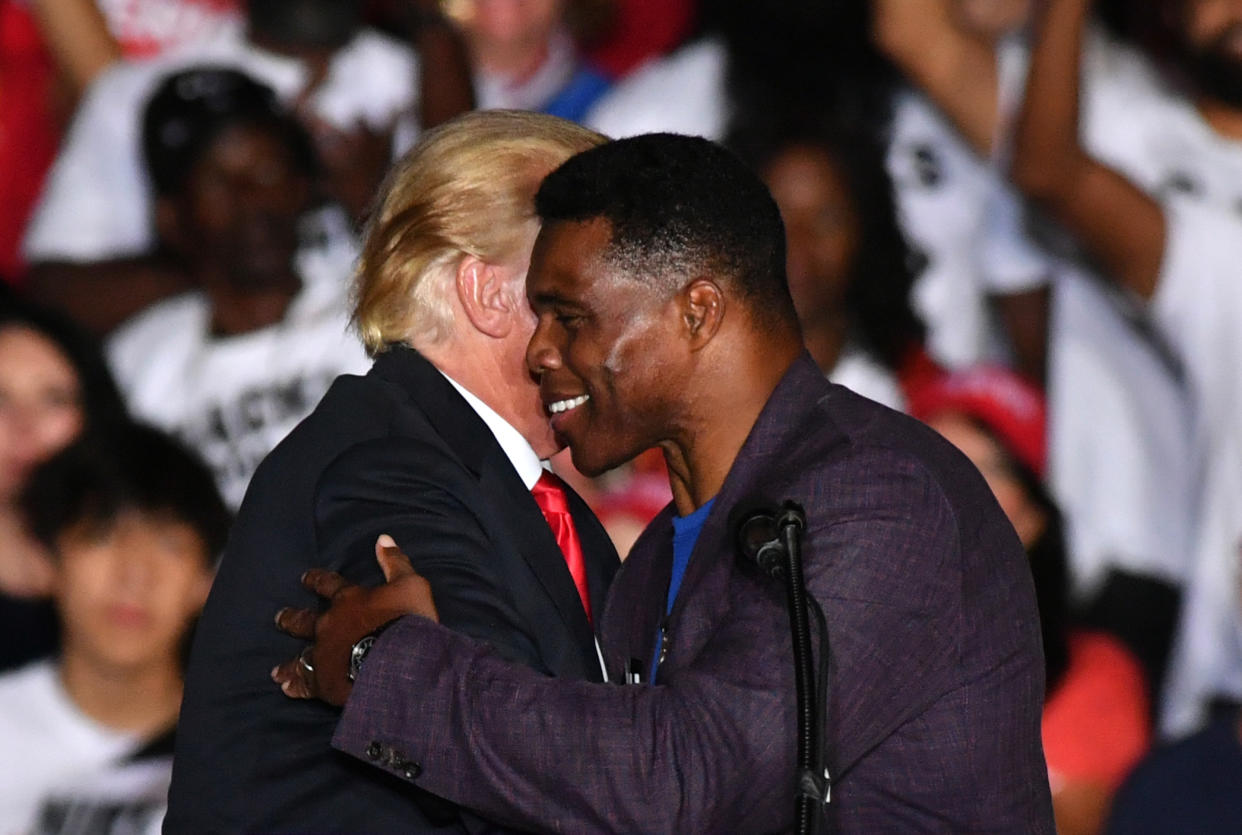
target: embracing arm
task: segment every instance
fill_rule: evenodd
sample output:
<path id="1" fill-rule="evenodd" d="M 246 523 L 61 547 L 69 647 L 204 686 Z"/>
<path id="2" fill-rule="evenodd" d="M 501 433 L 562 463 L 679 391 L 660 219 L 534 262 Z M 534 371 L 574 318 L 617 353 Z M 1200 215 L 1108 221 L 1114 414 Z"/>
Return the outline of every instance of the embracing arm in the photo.
<path id="1" fill-rule="evenodd" d="M 732 832 L 771 831 L 793 823 L 795 718 L 787 613 L 779 597 L 739 577 L 729 585 L 729 608 L 705 646 L 683 666 L 669 670 L 661 686 L 621 686 L 550 680 L 504 662 L 485 648 L 421 618 L 403 617 L 380 637 L 350 695 L 333 743 L 339 749 L 415 781 L 420 787 L 519 828 L 559 831 Z M 956 554 L 950 517 L 944 510 L 911 518 L 904 507 L 821 531 L 820 560 L 839 553 L 835 567 L 874 562 L 874 568 L 856 573 L 845 597 L 822 595 L 829 618 L 836 675 L 832 713 L 834 769 L 848 769 L 948 690 L 954 634 L 956 573 L 947 569 Z M 891 578 L 909 570 L 910 583 L 895 584 Z M 817 574 L 825 588 L 832 570 Z"/>
<path id="2" fill-rule="evenodd" d="M 358 445 L 337 460 L 323 475 L 315 504 L 320 565 L 339 571 L 352 581 L 374 586 L 382 580 L 375 568 L 375 541 L 380 534 L 389 534 L 409 557 L 415 570 L 431 584 L 442 624 L 490 644 L 505 658 L 540 669 L 541 665 L 537 649 L 510 603 L 502 580 L 492 568 L 496 562 L 494 548 L 465 497 L 471 476 L 432 445 L 386 438 Z"/>
<path id="3" fill-rule="evenodd" d="M 1114 169 L 1093 158 L 1081 144 L 1079 93 L 1083 32 L 1091 0 L 1047 0 L 1038 21 L 1038 31 L 1025 98 L 1018 119 L 1012 177 L 1017 186 L 1071 232 L 1101 264 L 1107 276 L 1145 299 L 1154 294 L 1165 248 L 1166 224 L 1162 206 Z"/>

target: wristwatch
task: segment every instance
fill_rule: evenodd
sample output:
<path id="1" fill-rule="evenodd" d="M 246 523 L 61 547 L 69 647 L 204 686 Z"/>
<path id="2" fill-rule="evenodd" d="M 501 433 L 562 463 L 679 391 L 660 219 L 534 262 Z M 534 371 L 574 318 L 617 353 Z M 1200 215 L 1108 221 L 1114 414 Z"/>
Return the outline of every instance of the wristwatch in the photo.
<path id="1" fill-rule="evenodd" d="M 369 653 L 378 637 L 392 623 L 390 621 L 363 637 L 353 644 L 350 652 L 347 676 L 348 681 L 353 683 L 360 671 L 364 660 Z"/>

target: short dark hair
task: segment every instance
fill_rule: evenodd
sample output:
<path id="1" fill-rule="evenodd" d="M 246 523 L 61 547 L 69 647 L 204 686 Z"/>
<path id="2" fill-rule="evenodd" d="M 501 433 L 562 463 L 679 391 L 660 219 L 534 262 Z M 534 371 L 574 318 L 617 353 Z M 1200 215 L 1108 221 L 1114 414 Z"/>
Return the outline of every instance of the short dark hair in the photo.
<path id="1" fill-rule="evenodd" d="M 299 169 L 311 179 L 316 175 L 318 165 L 312 142 L 301 123 L 281 105 L 272 89 L 236 69 L 206 65 L 188 68 L 168 75 L 153 92 L 144 111 L 142 138 L 144 159 L 156 196 L 174 196 L 182 191 L 194 166 L 224 130 L 239 125 L 254 126 L 268 131 L 286 145 Z"/>
<path id="2" fill-rule="evenodd" d="M 358 0 L 247 0 L 247 27 L 250 36 L 286 48 L 317 48 L 336 49 L 346 44 L 357 32 L 362 22 L 362 12 Z"/>
<path id="3" fill-rule="evenodd" d="M 544 180 L 536 196 L 536 211 L 543 222 L 606 220 L 612 229 L 607 259 L 633 275 L 667 280 L 705 269 L 724 279 L 747 301 L 751 309 L 773 322 L 796 322 L 785 273 L 785 236 L 779 210 L 764 184 L 731 152 L 703 138 L 664 133 L 643 135 L 606 143 L 573 156 Z"/>
<path id="4" fill-rule="evenodd" d="M 0 298 L 0 332 L 9 328 L 23 328 L 33 331 L 53 344 L 69 362 L 78 378 L 84 426 L 88 428 L 115 425 L 125 419 L 126 409 L 114 379 L 107 365 L 97 340 L 77 323 L 60 313 L 17 298 Z"/>
<path id="5" fill-rule="evenodd" d="M 136 423 L 126 423 L 106 430 L 90 431 L 34 469 L 19 499 L 19 505 L 31 534 L 53 552 L 60 537 L 72 527 L 85 521 L 108 525 L 128 510 L 167 516 L 189 525 L 201 538 L 210 561 L 223 550 L 232 518 L 220 495 L 210 471 L 200 458 L 172 436 L 152 427 Z"/>

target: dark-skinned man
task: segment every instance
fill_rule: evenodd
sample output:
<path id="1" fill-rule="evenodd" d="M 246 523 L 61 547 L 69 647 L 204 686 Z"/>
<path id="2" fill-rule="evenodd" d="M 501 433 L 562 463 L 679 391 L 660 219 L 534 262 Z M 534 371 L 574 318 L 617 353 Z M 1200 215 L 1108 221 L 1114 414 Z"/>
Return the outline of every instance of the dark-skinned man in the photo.
<path id="1" fill-rule="evenodd" d="M 733 509 L 751 499 L 794 500 L 806 509 L 806 586 L 826 612 L 832 663 L 826 738 L 833 788 L 827 814 L 836 831 L 1053 831 L 1039 732 L 1043 676 L 1033 591 L 1020 546 L 978 473 L 936 436 L 900 415 L 828 382 L 804 350 L 784 275 L 784 239 L 778 210 L 761 182 L 735 158 L 704 139 L 651 134 L 607 144 L 573 158 L 543 181 L 535 205 L 544 224 L 533 254 L 526 292 L 539 319 L 527 353 L 555 428 L 583 473 L 598 473 L 656 445 L 664 451 L 675 499 L 634 545 L 597 623 L 612 681 L 642 679 L 626 686 L 546 681 L 510 665 L 470 640 L 437 626 L 427 585 L 394 555 L 384 557 L 391 583 L 370 592 L 328 573 L 312 572 L 306 583 L 334 600 L 324 616 L 286 609 L 278 622 L 314 642 L 305 665 L 291 660 L 273 672 L 288 696 L 319 696 L 346 705 L 333 745 L 381 768 L 399 752 L 407 780 L 512 826 L 546 831 L 773 832 L 793 827 L 795 789 L 795 727 L 792 652 L 782 592 L 734 558 Z M 373 641 L 350 650 L 370 629 L 387 624 Z"/>

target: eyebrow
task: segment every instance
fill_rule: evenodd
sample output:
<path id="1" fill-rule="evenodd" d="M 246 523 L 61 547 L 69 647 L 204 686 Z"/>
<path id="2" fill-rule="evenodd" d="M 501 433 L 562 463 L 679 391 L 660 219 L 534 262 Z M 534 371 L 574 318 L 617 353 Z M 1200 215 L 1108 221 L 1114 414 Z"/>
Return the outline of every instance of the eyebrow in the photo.
<path id="1" fill-rule="evenodd" d="M 534 294 L 530 301 L 532 306 L 551 306 L 580 307 L 579 303 L 554 292 L 542 291 Z"/>

